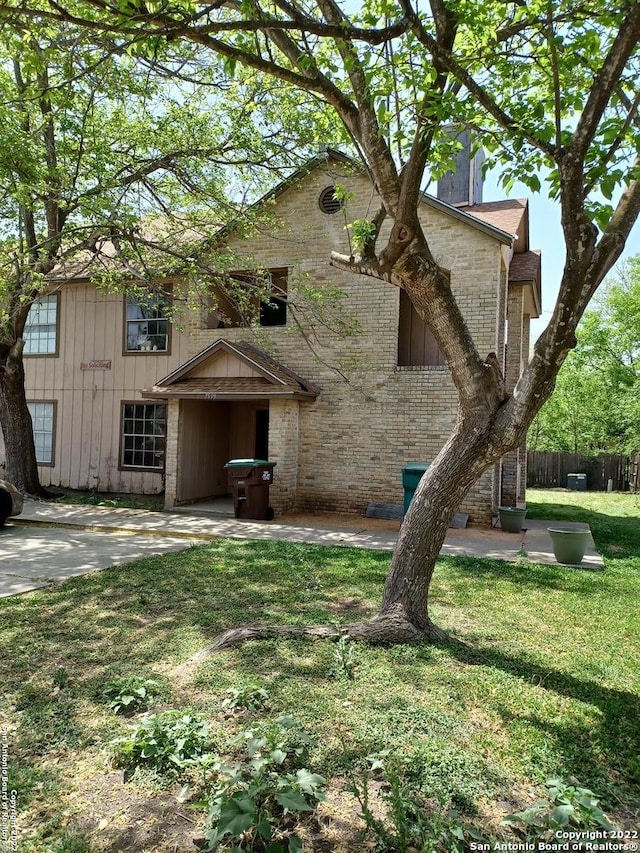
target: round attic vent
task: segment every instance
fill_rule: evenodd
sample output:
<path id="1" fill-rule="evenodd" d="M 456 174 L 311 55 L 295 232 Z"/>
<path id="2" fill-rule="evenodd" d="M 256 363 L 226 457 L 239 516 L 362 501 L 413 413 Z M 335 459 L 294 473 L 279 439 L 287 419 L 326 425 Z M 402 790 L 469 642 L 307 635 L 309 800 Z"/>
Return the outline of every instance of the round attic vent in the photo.
<path id="1" fill-rule="evenodd" d="M 320 193 L 318 201 L 321 211 L 326 214 L 336 214 L 343 206 L 343 201 L 335 197 L 335 186 L 332 185 L 327 187 Z"/>

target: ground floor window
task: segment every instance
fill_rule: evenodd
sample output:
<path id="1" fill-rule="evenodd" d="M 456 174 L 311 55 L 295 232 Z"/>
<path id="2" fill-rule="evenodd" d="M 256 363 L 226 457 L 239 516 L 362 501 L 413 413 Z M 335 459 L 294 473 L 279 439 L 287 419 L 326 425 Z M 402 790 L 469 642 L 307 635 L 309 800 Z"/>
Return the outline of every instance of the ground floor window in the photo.
<path id="1" fill-rule="evenodd" d="M 35 449 L 37 463 L 43 465 L 54 465 L 54 440 L 56 403 L 51 401 L 43 402 L 38 402 L 28 402 L 27 404 L 32 420 Z"/>
<path id="2" fill-rule="evenodd" d="M 167 408 L 165 404 L 131 403 L 123 403 L 122 410 L 122 425 L 121 464 L 123 468 L 131 468 L 157 470 L 163 470 L 165 458 L 166 430 L 166 412 Z"/>

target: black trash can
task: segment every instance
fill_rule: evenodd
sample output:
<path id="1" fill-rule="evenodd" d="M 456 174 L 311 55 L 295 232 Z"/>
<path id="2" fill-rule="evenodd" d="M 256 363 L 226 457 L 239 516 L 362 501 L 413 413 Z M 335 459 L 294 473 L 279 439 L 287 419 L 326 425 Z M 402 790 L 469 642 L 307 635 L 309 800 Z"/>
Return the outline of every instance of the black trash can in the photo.
<path id="1" fill-rule="evenodd" d="M 227 472 L 229 487 L 233 498 L 234 514 L 236 518 L 259 520 L 270 520 L 274 517 L 273 510 L 269 505 L 269 495 L 270 485 L 273 480 L 273 469 L 277 463 L 259 459 L 232 459 L 224 465 Z"/>
<path id="2" fill-rule="evenodd" d="M 431 463 L 424 463 L 412 462 L 406 464 L 402 469 L 402 479 L 404 490 L 404 514 L 406 514 L 417 487 L 423 475 L 429 467 Z"/>

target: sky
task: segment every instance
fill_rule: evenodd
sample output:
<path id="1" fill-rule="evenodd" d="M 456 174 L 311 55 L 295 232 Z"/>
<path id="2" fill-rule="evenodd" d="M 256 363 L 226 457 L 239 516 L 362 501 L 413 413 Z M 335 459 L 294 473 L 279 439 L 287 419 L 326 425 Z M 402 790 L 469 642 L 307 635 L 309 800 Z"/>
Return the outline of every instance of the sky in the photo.
<path id="1" fill-rule="evenodd" d="M 516 184 L 508 196 L 498 184 L 496 174 L 488 174 L 485 179 L 483 189 L 483 202 L 506 198 L 529 198 L 530 230 L 530 248 L 542 250 L 542 316 L 531 323 L 531 340 L 533 344 L 548 322 L 556 299 L 565 256 L 563 239 L 560 224 L 560 205 L 541 194 L 533 194 L 524 184 Z M 640 220 L 631 232 L 624 251 L 621 260 L 640 253 Z"/>

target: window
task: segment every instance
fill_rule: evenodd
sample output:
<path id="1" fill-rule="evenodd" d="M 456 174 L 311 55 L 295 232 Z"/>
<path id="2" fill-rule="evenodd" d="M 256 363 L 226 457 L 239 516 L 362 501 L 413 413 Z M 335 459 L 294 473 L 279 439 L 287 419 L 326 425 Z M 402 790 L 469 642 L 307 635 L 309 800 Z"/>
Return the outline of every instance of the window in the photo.
<path id="1" fill-rule="evenodd" d="M 32 421 L 37 464 L 53 466 L 54 462 L 54 432 L 56 408 L 55 402 L 27 402 Z"/>
<path id="2" fill-rule="evenodd" d="M 126 352 L 157 352 L 166 353 L 169 348 L 169 341 L 168 298 L 166 294 L 150 292 L 143 299 L 136 296 L 127 296 L 125 301 L 126 313 Z"/>
<path id="3" fill-rule="evenodd" d="M 239 271 L 230 273 L 228 277 L 241 286 L 228 285 L 224 291 L 211 298 L 211 307 L 205 317 L 205 328 L 212 329 L 248 326 L 258 321 L 259 325 L 265 327 L 286 325 L 287 313 L 288 272 L 285 267 L 261 271 Z M 257 295 L 252 294 L 252 289 L 269 290 L 269 298 L 262 300 L 257 304 Z"/>
<path id="4" fill-rule="evenodd" d="M 57 338 L 58 294 L 51 294 L 34 301 L 30 308 L 24 331 L 24 338 L 25 342 L 24 353 L 31 355 L 57 355 Z"/>
<path id="5" fill-rule="evenodd" d="M 166 404 L 130 403 L 124 403 L 122 409 L 121 467 L 126 468 L 148 469 L 161 471 L 164 467 L 166 434 Z"/>
<path id="6" fill-rule="evenodd" d="M 444 357 L 430 329 L 419 315 L 406 292 L 401 289 L 398 334 L 398 366 L 442 366 L 446 364 Z"/>

